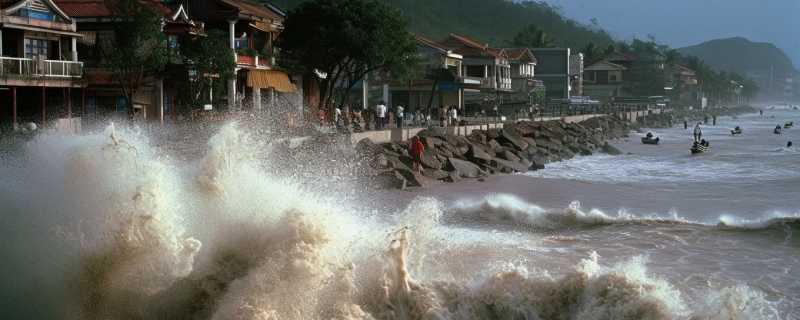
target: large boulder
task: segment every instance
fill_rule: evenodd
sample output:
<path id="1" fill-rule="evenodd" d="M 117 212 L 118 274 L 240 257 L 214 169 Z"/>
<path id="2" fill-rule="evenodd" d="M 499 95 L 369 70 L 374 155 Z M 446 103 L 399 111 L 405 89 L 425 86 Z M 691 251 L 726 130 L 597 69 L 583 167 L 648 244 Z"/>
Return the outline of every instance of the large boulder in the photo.
<path id="1" fill-rule="evenodd" d="M 485 132 L 488 139 L 496 139 L 500 137 L 501 135 L 501 129 L 493 128 L 491 129 L 489 129 Z"/>
<path id="2" fill-rule="evenodd" d="M 437 159 L 437 155 L 435 150 L 427 149 L 423 151 L 420 161 L 424 167 L 435 169 L 441 169 L 442 163 Z"/>
<path id="3" fill-rule="evenodd" d="M 426 148 L 431 148 L 438 147 L 444 144 L 444 140 L 437 137 L 431 136 L 426 136 L 421 138 L 422 141 Z"/>
<path id="4" fill-rule="evenodd" d="M 483 149 L 483 147 L 477 144 L 471 143 L 468 151 L 465 156 L 471 160 L 482 160 L 487 162 L 492 160 L 493 156 Z"/>
<path id="5" fill-rule="evenodd" d="M 500 139 L 507 143 L 511 145 L 518 150 L 526 150 L 528 146 L 528 143 L 524 141 L 524 137 L 515 130 L 513 126 L 502 130 Z"/>
<path id="6" fill-rule="evenodd" d="M 602 147 L 601 150 L 603 152 L 610 155 L 621 155 L 622 153 L 620 150 L 610 144 L 606 142 Z"/>
<path id="7" fill-rule="evenodd" d="M 491 161 L 491 165 L 497 168 L 502 172 L 506 173 L 517 172 L 527 172 L 531 164 L 527 162 L 515 161 L 510 161 L 496 158 Z"/>
<path id="8" fill-rule="evenodd" d="M 423 186 L 420 179 L 417 175 L 417 173 L 415 173 L 411 170 L 403 169 L 395 169 L 394 172 L 395 177 L 399 180 L 405 180 L 405 187 L 419 187 Z"/>
<path id="9" fill-rule="evenodd" d="M 530 171 L 540 170 L 545 168 L 546 159 L 542 157 L 537 156 L 533 156 L 531 160 L 531 164 L 529 168 Z"/>
<path id="10" fill-rule="evenodd" d="M 370 138 L 364 138 L 357 143 L 355 147 L 356 151 L 361 154 L 366 155 L 371 155 L 376 153 L 380 151 L 381 147 L 373 142 Z"/>
<path id="11" fill-rule="evenodd" d="M 386 155 L 385 158 L 388 163 L 388 167 L 394 169 L 400 169 L 411 170 L 411 166 L 412 162 L 410 157 L 402 156 L 398 156 L 400 157 L 390 155 Z"/>
<path id="12" fill-rule="evenodd" d="M 424 169 L 423 170 L 422 175 L 428 178 L 435 180 L 440 180 L 445 178 L 449 176 L 449 173 L 445 171 L 441 170 L 437 170 L 426 168 Z"/>
<path id="13" fill-rule="evenodd" d="M 511 151 L 507 150 L 497 154 L 504 159 L 510 161 L 517 162 L 521 161 L 521 158 Z"/>
<path id="14" fill-rule="evenodd" d="M 450 172 L 446 178 L 442 179 L 442 181 L 450 183 L 454 183 L 459 181 L 461 178 L 458 172 L 454 171 L 452 172 Z"/>
<path id="15" fill-rule="evenodd" d="M 562 148 L 561 144 L 549 139 L 541 139 L 537 140 L 537 147 L 543 148 L 552 152 L 559 152 Z"/>
<path id="16" fill-rule="evenodd" d="M 446 170 L 456 173 L 458 177 L 465 178 L 476 178 L 488 175 L 480 167 L 473 163 L 467 161 L 461 160 L 454 158 L 449 158 Z"/>
<path id="17" fill-rule="evenodd" d="M 446 135 L 446 129 L 441 127 L 431 127 L 421 131 L 416 135 L 420 137 L 420 138 L 429 137 L 435 137 L 439 138 L 444 139 Z"/>
<path id="18" fill-rule="evenodd" d="M 503 147 L 496 141 L 498 140 L 490 140 L 487 145 L 488 145 L 488 147 L 496 152 L 497 152 Z"/>

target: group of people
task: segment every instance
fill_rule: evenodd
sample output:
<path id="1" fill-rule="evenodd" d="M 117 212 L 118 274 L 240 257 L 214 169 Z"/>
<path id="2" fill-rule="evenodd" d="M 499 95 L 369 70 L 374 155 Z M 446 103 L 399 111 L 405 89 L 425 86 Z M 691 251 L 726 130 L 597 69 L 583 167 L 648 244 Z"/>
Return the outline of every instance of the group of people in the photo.
<path id="1" fill-rule="evenodd" d="M 335 107 L 332 113 L 333 118 L 331 122 L 328 121 L 325 110 L 320 110 L 318 115 L 320 123 L 332 123 L 337 129 L 343 129 L 350 125 L 355 131 L 368 130 L 371 128 L 375 130 L 382 130 L 388 128 L 393 118 L 396 128 L 403 128 L 408 121 L 413 125 L 417 126 L 433 124 L 432 117 L 437 120 L 439 125 L 443 127 L 450 125 L 457 125 L 459 120 L 459 112 L 457 106 L 440 106 L 437 110 L 427 114 L 424 110 L 406 111 L 405 107 L 401 105 L 391 108 L 383 101 L 381 101 L 373 107 L 365 109 L 356 108 L 351 110 L 345 105 L 343 108 Z"/>

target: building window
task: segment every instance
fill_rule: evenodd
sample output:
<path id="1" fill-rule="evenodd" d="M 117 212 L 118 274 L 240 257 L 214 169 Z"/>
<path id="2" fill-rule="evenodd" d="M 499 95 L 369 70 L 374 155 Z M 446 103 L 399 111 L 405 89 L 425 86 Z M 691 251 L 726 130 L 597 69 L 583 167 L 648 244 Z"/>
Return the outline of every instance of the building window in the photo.
<path id="1" fill-rule="evenodd" d="M 171 49 L 178 49 L 179 45 L 178 39 L 177 35 L 169 35 L 167 39 L 168 43 L 168 48 Z"/>
<path id="2" fill-rule="evenodd" d="M 617 75 L 612 73 L 612 74 L 609 75 L 609 80 L 610 82 L 614 82 L 618 81 L 617 76 Z"/>
<path id="3" fill-rule="evenodd" d="M 43 56 L 47 57 L 49 50 L 49 41 L 44 39 L 26 38 L 25 37 L 24 42 L 25 57 L 31 59 L 37 56 L 43 55 Z"/>
<path id="4" fill-rule="evenodd" d="M 22 17 L 39 20 L 50 21 L 55 21 L 55 16 L 50 12 L 30 9 L 26 8 L 23 8 L 18 10 L 16 15 Z"/>
<path id="5" fill-rule="evenodd" d="M 480 65 L 482 66 L 466 66 L 466 76 L 471 77 L 476 77 L 483 78 L 484 76 L 484 70 L 485 72 L 484 66 Z"/>

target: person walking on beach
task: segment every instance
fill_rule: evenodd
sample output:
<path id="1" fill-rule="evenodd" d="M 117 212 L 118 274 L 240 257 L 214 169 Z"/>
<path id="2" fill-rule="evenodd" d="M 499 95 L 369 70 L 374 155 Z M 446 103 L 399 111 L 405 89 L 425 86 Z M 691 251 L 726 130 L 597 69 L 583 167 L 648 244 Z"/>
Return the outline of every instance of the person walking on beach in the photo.
<path id="1" fill-rule="evenodd" d="M 717 118 L 717 116 L 715 115 L 713 115 L 712 118 L 713 125 L 716 126 Z"/>
<path id="2" fill-rule="evenodd" d="M 457 126 L 458 116 L 457 108 L 454 106 L 452 106 L 450 110 L 450 112 L 449 116 L 451 120 L 451 125 L 453 126 Z"/>
<path id="3" fill-rule="evenodd" d="M 698 122 L 694 129 L 693 135 L 695 141 L 699 141 L 702 139 L 702 135 L 701 124 L 702 123 Z"/>
<path id="4" fill-rule="evenodd" d="M 409 152 L 412 158 L 413 164 L 413 170 L 418 173 L 422 173 L 422 169 L 421 158 L 424 151 L 424 146 L 421 142 L 420 138 L 418 136 L 414 136 L 411 141 L 409 145 Z"/>
<path id="5" fill-rule="evenodd" d="M 688 128 L 688 124 L 686 120 L 684 119 L 683 123 L 684 125 L 684 130 L 687 130 Z"/>

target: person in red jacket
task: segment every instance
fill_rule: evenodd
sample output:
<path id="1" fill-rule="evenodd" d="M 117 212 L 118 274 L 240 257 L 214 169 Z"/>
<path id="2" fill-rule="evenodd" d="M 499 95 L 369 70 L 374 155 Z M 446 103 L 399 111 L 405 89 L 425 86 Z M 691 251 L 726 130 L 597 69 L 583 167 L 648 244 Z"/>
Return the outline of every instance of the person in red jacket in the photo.
<path id="1" fill-rule="evenodd" d="M 424 151 L 424 146 L 418 136 L 414 136 L 411 141 L 409 147 L 409 153 L 412 158 L 413 162 L 413 169 L 419 173 L 421 173 L 422 169 L 421 158 Z"/>

